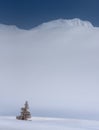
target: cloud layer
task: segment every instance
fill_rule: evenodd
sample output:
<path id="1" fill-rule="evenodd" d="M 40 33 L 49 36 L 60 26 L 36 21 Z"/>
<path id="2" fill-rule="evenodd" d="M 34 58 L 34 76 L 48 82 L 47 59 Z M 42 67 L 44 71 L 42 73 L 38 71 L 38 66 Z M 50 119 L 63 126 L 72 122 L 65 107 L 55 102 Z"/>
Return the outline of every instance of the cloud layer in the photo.
<path id="1" fill-rule="evenodd" d="M 78 20 L 80 19 L 66 20 L 60 19 L 46 23 L 45 23 L 37 27 L 30 30 L 21 30 L 14 26 L 0 25 L 0 99 L 1 105 L 0 114 L 16 114 L 16 112 L 19 108 L 21 103 L 22 105 L 27 99 L 30 103 L 32 113 L 36 115 L 42 111 L 45 116 L 53 114 L 55 116 L 66 116 L 70 114 L 72 117 L 77 115 L 82 117 L 91 116 L 93 115 L 93 118 L 97 118 L 96 115 L 99 114 L 99 27 L 93 27 L 89 22 Z"/>

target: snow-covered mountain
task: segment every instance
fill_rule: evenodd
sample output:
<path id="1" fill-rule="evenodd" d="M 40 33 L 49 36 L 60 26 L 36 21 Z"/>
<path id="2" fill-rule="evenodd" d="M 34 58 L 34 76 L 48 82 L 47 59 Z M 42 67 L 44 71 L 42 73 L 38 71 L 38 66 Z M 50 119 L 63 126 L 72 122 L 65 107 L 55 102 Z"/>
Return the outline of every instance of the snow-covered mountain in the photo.
<path id="1" fill-rule="evenodd" d="M 69 28 L 80 27 L 93 28 L 93 25 L 88 21 L 83 21 L 77 18 L 73 19 L 61 19 L 55 20 L 45 23 L 41 24 L 39 27 L 43 29 L 50 29 L 61 28 L 65 28 L 65 29 Z"/>
<path id="2" fill-rule="evenodd" d="M 83 21 L 79 19 L 66 20 L 64 19 L 59 19 L 40 25 L 30 30 L 21 30 L 14 26 L 0 25 L 0 115 L 4 115 L 8 114 L 10 115 L 14 114 L 15 115 L 23 104 L 25 100 L 28 100 L 30 105 L 31 111 L 33 115 L 45 116 L 64 117 L 80 118 L 91 119 L 99 119 L 99 57 L 99 28 L 94 26 L 89 22 Z"/>

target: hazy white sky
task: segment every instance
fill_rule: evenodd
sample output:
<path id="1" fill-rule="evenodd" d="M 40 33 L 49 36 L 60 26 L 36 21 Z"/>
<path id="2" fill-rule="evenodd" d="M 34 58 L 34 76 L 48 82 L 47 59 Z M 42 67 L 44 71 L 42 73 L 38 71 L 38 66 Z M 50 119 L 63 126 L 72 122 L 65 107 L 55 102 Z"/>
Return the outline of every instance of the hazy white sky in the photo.
<path id="1" fill-rule="evenodd" d="M 60 19 L 62 20 L 53 21 L 41 25 L 37 27 L 27 31 L 25 30 L 21 30 L 13 26 L 0 25 L 0 103 L 0 114 L 16 114 L 17 112 L 23 104 L 25 100 L 28 100 L 30 104 L 32 113 L 39 115 L 42 110 L 44 115 L 65 116 L 80 116 L 87 118 L 90 114 L 90 118 L 93 114 L 93 118 L 97 118 L 96 115 L 99 114 L 99 41 L 99 28 L 95 28 L 88 22 L 83 22 L 78 19 L 70 20 L 64 20 Z M 71 113 L 71 115 L 68 114 Z"/>

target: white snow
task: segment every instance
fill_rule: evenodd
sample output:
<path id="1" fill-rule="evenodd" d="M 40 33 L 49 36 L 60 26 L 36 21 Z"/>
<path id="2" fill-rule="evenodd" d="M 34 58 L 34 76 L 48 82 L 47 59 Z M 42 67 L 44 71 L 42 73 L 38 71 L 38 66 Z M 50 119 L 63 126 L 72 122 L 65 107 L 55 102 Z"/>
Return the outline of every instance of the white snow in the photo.
<path id="1" fill-rule="evenodd" d="M 77 19 L 69 20 L 59 19 L 59 20 L 48 22 L 30 30 L 21 30 L 14 26 L 10 26 L 0 25 L 0 115 L 18 115 L 20 111 L 20 108 L 27 99 L 30 105 L 30 109 L 33 116 L 43 116 L 73 118 L 99 120 L 99 27 L 93 27 L 91 23 Z"/>
<path id="2" fill-rule="evenodd" d="M 49 118 L 33 117 L 31 121 L 26 121 L 16 120 L 15 117 L 0 117 L 0 130 L 28 130 L 26 129 L 31 130 L 98 130 L 99 128 L 99 121 L 91 121 L 85 120 L 69 119 L 53 118 Z"/>
<path id="3" fill-rule="evenodd" d="M 69 28 L 80 27 L 90 28 L 94 28 L 92 24 L 88 21 L 83 21 L 77 18 L 73 19 L 67 19 L 69 20 L 65 19 L 61 19 L 55 20 L 45 23 L 44 23 L 37 27 L 38 28 L 42 29 L 40 28 L 45 29 L 53 29 L 57 28 L 55 29 L 60 28 L 65 28 L 65 30 Z"/>

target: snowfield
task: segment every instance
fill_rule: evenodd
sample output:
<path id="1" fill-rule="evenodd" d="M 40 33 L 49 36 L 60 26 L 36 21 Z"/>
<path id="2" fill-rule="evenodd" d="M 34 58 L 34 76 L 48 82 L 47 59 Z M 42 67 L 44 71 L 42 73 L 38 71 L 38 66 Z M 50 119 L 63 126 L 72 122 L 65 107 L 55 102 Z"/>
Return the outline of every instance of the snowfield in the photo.
<path id="1" fill-rule="evenodd" d="M 99 121 L 95 121 L 89 120 L 91 121 L 85 120 L 69 119 L 53 118 L 36 117 L 34 117 L 30 120 L 32 121 L 26 121 L 16 120 L 15 117 L 0 117 L 0 130 L 99 130 Z"/>

